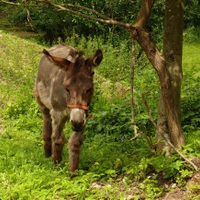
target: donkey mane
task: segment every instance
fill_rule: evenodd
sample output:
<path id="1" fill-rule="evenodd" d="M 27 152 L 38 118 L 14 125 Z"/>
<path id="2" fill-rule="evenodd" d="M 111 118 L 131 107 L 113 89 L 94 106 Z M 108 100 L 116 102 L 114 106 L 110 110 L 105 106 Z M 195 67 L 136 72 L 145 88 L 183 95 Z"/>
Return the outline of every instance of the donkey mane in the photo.
<path id="1" fill-rule="evenodd" d="M 84 55 L 84 52 L 82 51 L 78 51 L 74 53 L 76 54 L 75 57 L 75 61 L 73 69 L 76 71 L 79 70 L 81 66 L 84 66 L 86 59 Z"/>

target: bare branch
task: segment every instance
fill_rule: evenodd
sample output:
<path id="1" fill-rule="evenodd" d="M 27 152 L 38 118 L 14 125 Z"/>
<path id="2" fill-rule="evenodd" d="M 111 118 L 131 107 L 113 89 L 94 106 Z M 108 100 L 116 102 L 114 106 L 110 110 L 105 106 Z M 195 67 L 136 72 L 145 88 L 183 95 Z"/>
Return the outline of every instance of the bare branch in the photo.
<path id="1" fill-rule="evenodd" d="M 21 4 L 19 3 L 10 2 L 2 0 L 0 0 L 0 2 L 11 5 L 17 6 L 21 6 Z"/>
<path id="2" fill-rule="evenodd" d="M 57 4 L 53 3 L 48 0 L 35 0 L 38 2 L 46 4 L 58 10 L 59 11 L 65 11 L 73 14 L 79 16 L 92 20 L 107 24 L 115 25 L 125 27 L 129 29 L 135 26 L 132 25 L 132 24 L 121 22 L 115 20 L 107 17 L 105 16 L 93 9 L 87 8 L 83 6 L 70 4 L 62 5 Z M 28 6 L 33 7 L 33 5 L 22 4 L 18 3 L 14 3 L 2 0 L 0 0 L 0 2 L 16 6 Z M 81 13 L 81 10 L 86 10 L 98 16 L 99 17 L 95 17 L 88 14 L 85 14 Z M 66 7 L 80 8 L 80 11 L 76 11 L 68 8 Z"/>
<path id="3" fill-rule="evenodd" d="M 3 0 L 0 0 L 0 3 L 9 4 L 7 5 L 15 6 L 28 7 L 38 7 L 38 5 L 30 4 L 28 4 L 26 0 L 24 0 L 24 3 L 23 4 L 19 3 L 16 3 Z"/>
<path id="4" fill-rule="evenodd" d="M 108 24 L 122 26 L 128 28 L 130 28 L 134 26 L 128 23 L 125 23 L 121 22 L 108 18 L 104 16 L 99 13 L 96 11 L 92 9 L 87 9 L 89 11 L 96 14 L 98 13 L 98 15 L 102 17 L 102 18 L 93 17 L 93 16 L 81 13 L 79 11 L 75 11 L 71 9 L 69 9 L 61 5 L 55 4 L 51 2 L 48 0 L 38 0 L 36 1 L 41 2 L 53 7 L 60 11 L 63 10 L 61 11 L 66 11 L 73 14 L 96 21 L 97 21 Z M 77 6 L 79 5 L 73 7 L 80 7 L 80 8 L 83 6 Z M 68 5 L 70 4 L 65 4 Z M 86 11 L 86 8 L 84 8 L 85 9 Z"/>
<path id="5" fill-rule="evenodd" d="M 135 25 L 136 27 L 140 27 L 145 28 L 145 27 L 150 16 L 151 10 L 154 4 L 155 0 L 143 0 L 143 2 L 137 17 Z"/>
<path id="6" fill-rule="evenodd" d="M 103 15 L 97 11 L 93 9 L 88 8 L 84 6 L 71 4 L 64 4 L 64 6 L 69 7 L 77 8 L 88 11 L 95 14 L 96 15 L 102 18 L 102 19 L 106 19 L 110 20 L 110 18 Z"/>

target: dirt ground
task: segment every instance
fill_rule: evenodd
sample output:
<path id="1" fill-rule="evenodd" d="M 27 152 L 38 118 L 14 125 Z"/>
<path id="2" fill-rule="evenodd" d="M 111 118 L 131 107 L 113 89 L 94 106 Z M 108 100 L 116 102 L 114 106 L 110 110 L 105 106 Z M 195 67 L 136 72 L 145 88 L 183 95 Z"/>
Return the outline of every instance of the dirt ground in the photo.
<path id="1" fill-rule="evenodd" d="M 196 172 L 191 179 L 188 180 L 186 186 L 185 191 L 180 189 L 181 188 L 175 187 L 171 189 L 173 190 L 167 193 L 162 197 L 161 197 L 156 200 L 200 200 L 200 172 Z"/>

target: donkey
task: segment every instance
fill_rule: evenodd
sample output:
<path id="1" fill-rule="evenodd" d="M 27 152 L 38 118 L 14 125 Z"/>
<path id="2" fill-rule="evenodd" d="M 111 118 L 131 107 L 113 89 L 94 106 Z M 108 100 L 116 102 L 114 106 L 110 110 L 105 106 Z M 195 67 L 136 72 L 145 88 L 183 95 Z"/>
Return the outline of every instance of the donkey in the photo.
<path id="1" fill-rule="evenodd" d="M 102 50 L 97 50 L 95 55 L 86 59 L 82 52 L 70 46 L 62 45 L 57 45 L 47 50 L 43 50 L 44 55 L 42 57 L 39 66 L 34 91 L 36 99 L 39 109 L 42 113 L 43 117 L 43 130 L 44 150 L 47 157 L 51 156 L 54 163 L 59 163 L 62 159 L 62 152 L 65 141 L 63 130 L 65 124 L 68 119 L 70 122 L 73 132 L 68 141 L 69 160 L 69 166 L 70 176 L 72 177 L 79 164 L 80 149 L 84 139 L 84 130 L 86 123 L 86 119 L 93 94 L 93 82 L 94 68 L 100 64 L 103 58 Z"/>

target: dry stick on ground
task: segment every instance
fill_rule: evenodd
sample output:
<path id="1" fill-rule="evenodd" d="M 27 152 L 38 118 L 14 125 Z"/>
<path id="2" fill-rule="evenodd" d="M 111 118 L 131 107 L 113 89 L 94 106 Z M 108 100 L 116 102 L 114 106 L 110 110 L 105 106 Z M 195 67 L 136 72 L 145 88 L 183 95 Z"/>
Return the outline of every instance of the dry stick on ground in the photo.
<path id="1" fill-rule="evenodd" d="M 131 122 L 132 126 L 133 124 L 134 130 L 134 137 L 130 139 L 132 140 L 136 139 L 138 136 L 137 128 L 135 120 L 134 111 L 134 77 L 135 61 L 135 41 L 133 33 L 132 35 L 132 61 L 131 66 L 132 64 L 131 69 L 131 77 L 130 84 L 131 82 L 130 88 L 130 92 L 131 96 L 130 96 L 131 112 L 132 117 Z"/>
<path id="2" fill-rule="evenodd" d="M 166 137 L 164 133 L 163 136 L 164 140 L 168 143 L 170 147 L 172 147 L 178 155 L 179 155 L 189 164 L 196 170 L 194 171 L 198 171 L 198 167 L 191 161 L 188 159 L 176 148 L 175 147 L 170 141 L 169 138 Z M 150 90 L 142 94 L 142 98 L 144 103 L 149 116 L 152 123 L 158 131 L 158 128 L 151 114 L 151 112 L 148 105 L 146 100 L 145 98 L 145 94 L 147 94 Z"/>

